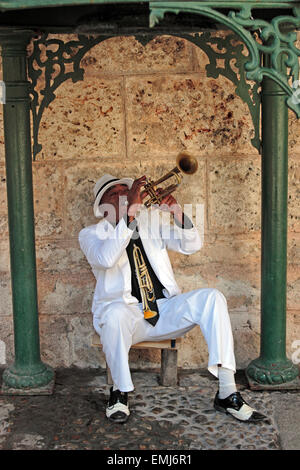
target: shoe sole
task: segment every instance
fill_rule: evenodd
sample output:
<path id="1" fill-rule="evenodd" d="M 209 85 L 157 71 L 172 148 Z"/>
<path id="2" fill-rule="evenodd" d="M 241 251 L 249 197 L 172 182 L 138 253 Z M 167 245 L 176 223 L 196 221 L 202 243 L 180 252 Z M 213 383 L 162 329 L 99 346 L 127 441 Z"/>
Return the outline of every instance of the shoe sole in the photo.
<path id="1" fill-rule="evenodd" d="M 127 422 L 129 417 L 127 415 L 126 418 L 113 419 L 112 417 L 109 417 L 108 420 L 113 423 L 122 424 L 126 423 Z"/>
<path id="2" fill-rule="evenodd" d="M 123 413 L 123 416 L 114 417 L 114 414 L 110 415 L 112 416 L 107 416 L 106 414 L 107 419 L 111 422 L 120 424 L 125 423 L 128 419 L 130 415 L 125 415 L 127 414 Z M 120 413 L 119 411 L 116 413 Z"/>
<path id="3" fill-rule="evenodd" d="M 231 415 L 232 416 L 229 412 L 224 409 L 225 408 L 219 407 L 220 406 L 214 404 L 214 406 L 215 410 L 216 410 L 222 413 L 227 415 Z"/>

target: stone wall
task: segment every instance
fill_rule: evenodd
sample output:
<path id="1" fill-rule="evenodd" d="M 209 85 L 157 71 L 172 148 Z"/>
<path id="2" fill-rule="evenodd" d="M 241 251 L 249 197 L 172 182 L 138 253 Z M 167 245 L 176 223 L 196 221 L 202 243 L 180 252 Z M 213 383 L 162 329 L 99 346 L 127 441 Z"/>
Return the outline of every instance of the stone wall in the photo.
<path id="1" fill-rule="evenodd" d="M 181 203 L 204 204 L 205 224 L 203 250 L 191 256 L 170 253 L 177 280 L 183 291 L 209 286 L 220 289 L 227 298 L 234 334 L 237 365 L 241 369 L 259 354 L 260 309 L 260 187 L 261 157 L 251 144 L 253 125 L 247 105 L 236 95 L 234 84 L 225 78 L 207 78 L 205 67 L 208 62 L 206 55 L 189 41 L 169 36 L 160 36 L 143 46 L 133 37 L 112 38 L 94 47 L 83 58 L 81 64 L 85 71 L 84 80 L 76 83 L 68 80 L 57 89 L 56 98 L 45 111 L 40 126 L 39 140 L 43 147 L 33 164 L 34 193 L 40 332 L 42 359 L 54 367 L 97 367 L 104 364 L 104 355 L 91 347 L 92 321 L 90 310 L 95 280 L 78 244 L 78 233 L 82 227 L 96 222 L 92 210 L 94 182 L 104 173 L 134 177 L 146 174 L 155 178 L 173 168 L 177 152 L 187 150 L 198 158 L 199 173 L 185 179 L 176 196 Z M 300 236 L 299 205 L 300 122 L 290 112 L 289 149 L 288 280 L 287 301 L 287 351 L 291 356 L 293 340 L 300 338 L 300 261 L 299 240 Z M 1 191 L 0 196 L 0 299 L 0 363 L 10 362 L 13 358 L 13 335 L 9 259 L 3 127 L 1 121 L 0 152 Z M 179 357 L 179 365 L 185 368 L 206 367 L 207 349 L 199 327 L 186 335 Z M 131 366 L 136 368 L 158 366 L 159 354 L 133 351 L 131 355 Z M 67 41 L 74 37 L 66 35 L 59 38 Z M 37 86 L 43 89 L 43 76 Z"/>

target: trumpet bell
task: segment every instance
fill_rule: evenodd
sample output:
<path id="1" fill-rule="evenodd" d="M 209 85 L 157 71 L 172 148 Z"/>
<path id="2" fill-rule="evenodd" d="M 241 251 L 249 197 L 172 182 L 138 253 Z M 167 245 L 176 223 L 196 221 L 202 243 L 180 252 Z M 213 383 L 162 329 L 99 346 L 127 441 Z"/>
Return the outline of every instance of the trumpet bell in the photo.
<path id="1" fill-rule="evenodd" d="M 190 175 L 194 174 L 197 171 L 198 167 L 198 161 L 191 155 L 187 152 L 182 152 L 180 153 L 179 153 L 176 159 L 176 163 L 178 168 L 182 173 Z"/>

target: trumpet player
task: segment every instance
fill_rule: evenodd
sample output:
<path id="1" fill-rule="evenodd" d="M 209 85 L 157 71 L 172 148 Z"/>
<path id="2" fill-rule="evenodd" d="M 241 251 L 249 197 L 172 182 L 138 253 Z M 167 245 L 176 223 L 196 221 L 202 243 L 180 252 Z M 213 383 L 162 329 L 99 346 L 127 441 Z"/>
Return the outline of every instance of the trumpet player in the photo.
<path id="1" fill-rule="evenodd" d="M 136 179 L 118 178 L 105 173 L 96 183 L 94 189 L 94 215 L 100 219 L 99 223 L 82 229 L 79 235 L 79 242 L 96 278 L 96 285 L 92 305 L 93 325 L 100 338 L 113 381 L 105 414 L 109 420 L 118 423 L 125 423 L 129 416 L 128 392 L 134 391 L 128 360 L 129 350 L 132 345 L 143 341 L 156 341 L 180 337 L 196 326 L 200 326 L 208 347 L 208 370 L 219 379 L 219 387 L 214 402 L 215 409 L 231 415 L 238 420 L 247 422 L 261 420 L 266 417 L 247 404 L 237 390 L 234 377 L 236 369 L 231 326 L 225 296 L 215 288 L 201 288 L 182 294 L 175 278 L 168 255 L 169 249 L 189 256 L 201 249 L 202 243 L 198 230 L 184 213 L 172 193 L 162 197 L 158 206 L 148 209 L 144 206 L 146 175 Z M 169 212 L 175 220 L 168 231 L 163 231 L 159 217 L 148 219 L 148 210 L 160 212 L 162 209 Z M 158 188 L 157 195 L 162 192 Z"/>

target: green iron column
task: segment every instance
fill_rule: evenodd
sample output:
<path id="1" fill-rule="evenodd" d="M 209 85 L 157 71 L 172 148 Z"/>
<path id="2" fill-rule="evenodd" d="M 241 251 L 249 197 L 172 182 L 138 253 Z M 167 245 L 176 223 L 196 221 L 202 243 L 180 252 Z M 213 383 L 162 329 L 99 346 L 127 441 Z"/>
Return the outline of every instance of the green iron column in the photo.
<path id="1" fill-rule="evenodd" d="M 29 393 L 34 389 L 46 387 L 53 383 L 54 373 L 52 369 L 41 361 L 40 356 L 37 292 L 35 246 L 32 174 L 29 83 L 27 79 L 27 72 L 26 47 L 32 36 L 32 31 L 0 30 L 0 43 L 2 47 L 3 78 L 6 88 L 6 104 L 3 105 L 8 209 L 13 313 L 14 327 L 15 361 L 13 365 L 5 370 L 3 374 L 3 391 L 8 392 L 12 390 Z"/>
<path id="2" fill-rule="evenodd" d="M 288 109 L 285 102 L 286 96 L 281 87 L 271 79 L 264 77 L 262 87 L 262 229 L 261 290 L 261 344 L 260 357 L 250 363 L 246 371 L 251 388 L 262 389 L 287 388 L 292 387 L 292 382 L 296 382 L 298 368 L 286 356 L 286 283 L 287 261 L 287 204 L 288 182 Z"/>

